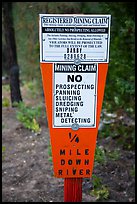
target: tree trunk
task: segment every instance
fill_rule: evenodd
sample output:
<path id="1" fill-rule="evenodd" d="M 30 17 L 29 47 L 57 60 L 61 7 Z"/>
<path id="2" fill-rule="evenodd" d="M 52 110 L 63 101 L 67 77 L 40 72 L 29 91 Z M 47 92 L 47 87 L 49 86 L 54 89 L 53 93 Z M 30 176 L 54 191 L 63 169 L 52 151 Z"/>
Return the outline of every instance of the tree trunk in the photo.
<path id="1" fill-rule="evenodd" d="M 14 107 L 14 103 L 17 102 L 17 103 L 21 101 L 22 101 L 21 93 L 20 89 L 19 72 L 19 68 L 17 60 L 16 46 L 14 28 L 13 24 L 12 9 L 12 2 L 3 2 L 2 6 L 3 8 L 3 18 L 4 34 L 6 43 L 7 57 L 7 61 L 10 71 L 10 83 L 11 99 L 12 107 Z"/>

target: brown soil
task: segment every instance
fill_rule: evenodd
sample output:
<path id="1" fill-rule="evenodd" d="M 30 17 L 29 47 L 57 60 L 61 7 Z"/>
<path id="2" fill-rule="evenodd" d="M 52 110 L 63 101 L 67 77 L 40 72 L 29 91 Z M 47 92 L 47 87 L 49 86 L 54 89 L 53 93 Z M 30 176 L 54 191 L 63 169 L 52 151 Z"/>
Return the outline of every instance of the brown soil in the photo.
<path id="1" fill-rule="evenodd" d="M 41 133 L 37 135 L 25 128 L 23 126 L 16 118 L 16 108 L 6 107 L 8 108 L 2 108 L 2 144 L 5 148 L 5 151 L 3 152 L 2 165 L 2 202 L 64 202 L 64 180 L 53 177 L 53 169 L 52 163 L 49 158 L 48 148 L 50 143 L 49 140 L 49 132 L 46 119 L 41 118 L 40 123 L 42 129 Z M 134 151 L 127 151 L 120 148 L 120 157 L 116 160 L 108 159 L 106 163 L 95 166 L 93 172 L 95 175 L 102 179 L 103 185 L 107 186 L 109 190 L 109 198 L 104 202 L 135 202 L 135 177 L 131 174 L 135 161 L 135 156 Z M 83 178 L 82 198 L 82 202 L 97 202 L 96 198 L 90 194 L 93 187 L 92 183 L 92 179 Z M 117 147 L 116 141 L 110 138 L 102 139 L 98 138 L 98 144 L 103 146 L 106 151 L 114 149 Z M 103 202 L 105 200 L 100 200 Z M 45 108 L 42 109 L 45 111 Z"/>

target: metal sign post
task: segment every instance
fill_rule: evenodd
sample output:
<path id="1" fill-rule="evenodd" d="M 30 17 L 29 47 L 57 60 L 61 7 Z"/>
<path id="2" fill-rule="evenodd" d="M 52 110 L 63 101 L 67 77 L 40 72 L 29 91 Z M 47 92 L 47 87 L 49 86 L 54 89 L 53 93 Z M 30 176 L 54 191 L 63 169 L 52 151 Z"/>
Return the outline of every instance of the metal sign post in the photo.
<path id="1" fill-rule="evenodd" d="M 50 139 L 52 147 L 53 166 L 54 170 L 54 176 L 58 178 L 64 178 L 64 201 L 68 201 L 73 202 L 82 200 L 82 178 L 88 178 L 92 176 L 95 149 L 96 145 L 96 140 L 101 110 L 108 67 L 109 57 L 110 25 L 110 15 L 64 15 L 60 14 L 56 15 L 48 14 L 39 14 L 39 28 L 40 50 L 40 66 L 41 70 L 46 109 L 50 134 Z"/>

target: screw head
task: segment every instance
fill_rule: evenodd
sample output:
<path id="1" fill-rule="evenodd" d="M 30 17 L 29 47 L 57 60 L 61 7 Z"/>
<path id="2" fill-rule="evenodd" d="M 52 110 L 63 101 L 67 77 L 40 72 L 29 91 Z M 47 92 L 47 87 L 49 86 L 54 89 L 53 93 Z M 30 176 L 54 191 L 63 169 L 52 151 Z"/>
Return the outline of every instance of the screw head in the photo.
<path id="1" fill-rule="evenodd" d="M 77 57 L 74 61 L 75 66 L 76 65 L 79 65 L 81 62 L 82 61 L 78 58 Z"/>
<path id="2" fill-rule="evenodd" d="M 78 130 L 79 129 L 79 125 L 77 123 L 73 123 L 75 124 L 72 124 L 71 128 L 73 129 L 71 130 Z"/>

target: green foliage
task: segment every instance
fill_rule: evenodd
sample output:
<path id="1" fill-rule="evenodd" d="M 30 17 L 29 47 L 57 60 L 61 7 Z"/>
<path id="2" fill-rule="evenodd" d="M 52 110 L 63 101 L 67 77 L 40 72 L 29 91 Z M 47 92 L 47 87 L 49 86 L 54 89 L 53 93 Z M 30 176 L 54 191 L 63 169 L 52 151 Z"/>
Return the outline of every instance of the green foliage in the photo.
<path id="1" fill-rule="evenodd" d="M 133 165 L 133 167 L 130 172 L 130 175 L 134 177 L 135 177 L 135 165 Z"/>
<path id="2" fill-rule="evenodd" d="M 2 99 L 2 107 L 9 107 L 10 106 L 10 102 L 8 98 L 4 97 Z"/>
<path id="3" fill-rule="evenodd" d="M 9 84 L 6 84 L 2 85 L 2 91 L 10 92 L 8 91 L 10 91 L 10 87 Z"/>
<path id="4" fill-rule="evenodd" d="M 92 184 L 94 189 L 100 188 L 100 187 L 102 184 L 102 182 L 101 178 L 97 177 L 94 173 L 92 176 Z"/>
<path id="5" fill-rule="evenodd" d="M 38 14 L 41 13 L 63 14 L 67 13 L 98 14 L 111 14 L 112 18 L 111 26 L 110 47 L 110 60 L 105 93 L 103 106 L 107 108 L 108 104 L 111 111 L 114 111 L 122 107 L 126 112 L 131 109 L 135 110 L 134 103 L 135 105 L 135 100 L 134 96 L 135 92 L 135 10 L 135 6 L 134 2 L 70 2 L 14 2 L 13 5 L 13 11 L 15 31 L 16 36 L 18 59 L 20 67 L 21 79 L 29 80 L 36 79 L 41 83 L 41 75 L 39 65 L 39 43 Z M 134 111 L 128 113 L 131 115 Z"/>
<path id="6" fill-rule="evenodd" d="M 94 157 L 95 163 L 95 165 L 102 164 L 104 164 L 106 161 L 106 157 L 105 152 L 101 146 L 96 145 L 95 154 L 95 159 Z"/>
<path id="7" fill-rule="evenodd" d="M 89 14 L 104 14 L 102 13 L 101 4 L 98 2 L 81 2 L 81 10 L 82 12 L 80 13 Z"/>
<path id="8" fill-rule="evenodd" d="M 28 81 L 24 80 L 23 83 L 22 81 L 24 89 L 28 90 L 27 91 L 27 95 L 32 98 L 35 99 L 40 96 L 40 90 L 39 92 L 40 88 L 40 84 L 41 85 L 39 81 L 37 79 L 33 79 L 33 80 Z"/>
<path id="9" fill-rule="evenodd" d="M 38 78 L 40 74 L 39 63 L 39 55 L 38 50 L 39 52 L 38 46 L 39 42 L 38 35 L 38 11 L 36 10 L 37 2 L 32 3 L 30 2 L 14 2 L 13 5 L 13 14 L 14 20 L 15 34 L 17 46 L 18 60 L 20 67 L 21 80 L 31 80 L 34 78 Z"/>
<path id="10" fill-rule="evenodd" d="M 120 150 L 118 149 L 113 150 L 115 151 L 108 151 L 106 154 L 108 159 L 109 158 L 112 160 L 118 160 L 120 157 Z"/>
<path id="11" fill-rule="evenodd" d="M 101 200 L 105 200 L 109 198 L 109 192 L 108 188 L 104 185 L 102 185 L 102 181 L 101 178 L 100 178 L 93 174 L 92 177 L 93 190 L 91 191 L 91 195 L 94 196 L 95 196 L 97 201 Z"/>
<path id="12" fill-rule="evenodd" d="M 18 111 L 17 109 L 16 115 L 17 119 L 25 126 L 23 127 L 30 129 L 32 132 L 39 133 L 41 132 L 41 130 L 40 126 L 38 122 L 38 119 L 41 115 L 41 106 L 38 106 L 34 108 L 32 107 L 28 107 L 22 102 L 20 102 L 18 106 Z"/>
<path id="13" fill-rule="evenodd" d="M 107 200 L 109 197 L 109 192 L 108 188 L 103 185 L 102 184 L 102 188 L 98 189 L 94 189 L 91 191 L 91 195 L 94 196 L 95 196 L 97 201 L 102 200 Z"/>
<path id="14" fill-rule="evenodd" d="M 10 107 L 11 104 L 8 96 L 9 96 L 10 88 L 9 84 L 6 84 L 2 85 L 2 93 L 4 93 L 2 97 L 2 107 Z"/>
<path id="15" fill-rule="evenodd" d="M 120 157 L 120 150 L 118 148 L 112 151 L 110 150 L 105 151 L 102 146 L 100 146 L 96 145 L 95 154 L 95 159 L 94 157 L 95 165 L 96 166 L 102 164 L 106 164 L 106 163 L 108 159 L 113 160 L 118 160 Z M 96 179 L 93 180 L 96 182 Z M 97 181 L 98 183 L 98 180 Z"/>
<path id="16" fill-rule="evenodd" d="M 4 146 L 2 146 L 2 153 L 6 151 L 6 147 Z"/>
<path id="17" fill-rule="evenodd" d="M 112 3 L 108 3 L 102 4 L 102 8 L 108 12 L 112 15 L 112 21 L 110 43 L 110 60 L 107 78 L 107 82 L 105 92 L 103 107 L 112 112 L 122 110 L 127 113 L 127 115 L 133 119 L 135 118 L 135 53 L 135 21 L 134 2 L 129 3 L 123 2 L 116 3 L 110 2 Z M 116 123 L 112 123 L 108 125 L 105 125 L 105 127 L 99 135 L 104 137 L 111 136 L 118 139 L 118 142 L 123 145 L 124 149 L 134 149 L 135 145 L 135 130 L 134 126 L 130 126 L 124 125 L 122 121 L 117 121 Z"/>
<path id="18" fill-rule="evenodd" d="M 59 14 L 64 14 L 69 13 L 67 14 L 72 13 L 80 13 L 81 11 L 81 2 L 48 2 L 47 5 L 47 13 L 52 13 L 57 14 L 61 13 Z"/>
<path id="19" fill-rule="evenodd" d="M 116 112 L 121 109 L 128 114 L 128 116 L 134 119 L 135 117 L 135 2 L 65 2 L 13 2 L 13 14 L 17 51 L 18 61 L 20 68 L 20 77 L 21 81 L 25 80 L 26 82 L 30 82 L 29 86 L 32 97 L 35 97 L 37 91 L 42 90 L 42 86 L 39 59 L 39 13 L 58 14 L 76 13 L 81 14 L 111 14 L 112 19 L 111 22 L 110 45 L 110 59 L 105 91 L 104 95 L 103 108 L 107 109 L 107 111 Z M 119 137 L 120 135 L 119 141 L 124 144 L 124 147 L 128 149 L 133 149 L 135 141 L 135 131 L 133 127 L 125 126 L 121 122 L 114 125 L 115 124 L 106 125 L 105 128 L 101 134 L 101 136 L 105 136 Z M 35 90 L 31 83 L 34 79 L 38 82 L 34 85 L 37 85 Z M 2 31 L 2 37 L 3 51 L 5 44 L 5 40 Z M 3 67 L 6 66 L 6 59 L 4 56 L 3 59 Z"/>
<path id="20" fill-rule="evenodd" d="M 48 148 L 48 153 L 49 157 L 48 159 L 51 163 L 52 161 L 52 152 L 51 145 L 49 145 Z"/>
<path id="21" fill-rule="evenodd" d="M 81 11 L 80 2 L 27 2 L 13 2 L 13 11 L 14 23 L 15 33 L 17 48 L 18 58 L 18 62 L 20 66 L 20 76 L 21 80 L 29 80 L 36 79 L 41 82 L 40 64 L 39 59 L 40 55 L 39 48 L 39 14 L 42 13 L 54 14 L 75 13 L 80 13 Z"/>
<path id="22" fill-rule="evenodd" d="M 116 121 L 109 124 L 105 124 L 105 126 L 100 132 L 99 130 L 98 137 L 103 138 L 109 137 L 110 136 L 115 139 L 116 139 L 118 144 L 119 144 L 125 149 L 130 150 L 134 150 L 135 146 L 135 126 L 133 125 L 128 125 L 124 124 L 124 121 L 120 120 L 116 120 Z"/>
<path id="23" fill-rule="evenodd" d="M 4 154 L 6 150 L 6 147 L 4 146 L 2 146 L 2 160 L 4 160 L 5 156 Z"/>
<path id="24" fill-rule="evenodd" d="M 13 107 L 18 107 L 19 105 L 19 103 L 17 102 L 13 102 L 12 106 L 13 104 Z"/>
<path id="25" fill-rule="evenodd" d="M 112 16 L 111 32 L 110 43 L 110 60 L 107 81 L 103 106 L 107 108 L 108 103 L 111 104 L 110 111 L 114 111 L 121 108 L 126 112 L 128 112 L 131 116 L 134 111 L 132 113 L 127 111 L 131 109 L 135 110 L 135 82 L 135 26 L 135 19 L 134 2 L 120 2 L 116 3 L 110 2 L 112 3 L 102 3 L 102 9 L 108 13 L 109 12 Z"/>

